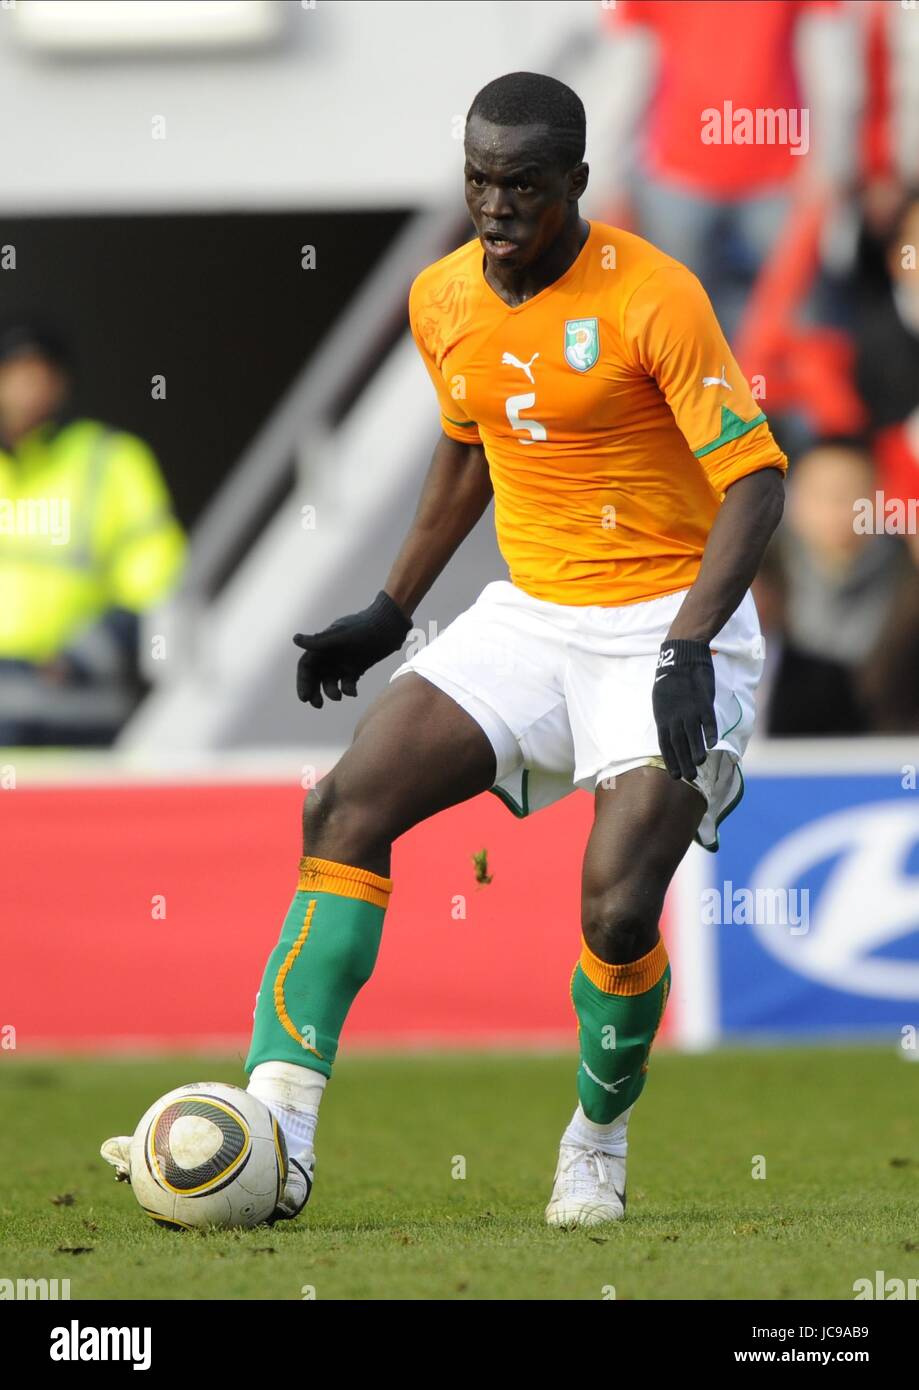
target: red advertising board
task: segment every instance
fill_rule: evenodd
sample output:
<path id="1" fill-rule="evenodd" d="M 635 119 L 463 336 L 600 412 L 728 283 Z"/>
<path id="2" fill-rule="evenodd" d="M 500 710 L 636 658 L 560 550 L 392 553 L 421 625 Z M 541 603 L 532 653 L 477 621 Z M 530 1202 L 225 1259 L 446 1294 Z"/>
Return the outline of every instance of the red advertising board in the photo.
<path id="1" fill-rule="evenodd" d="M 291 784 L 242 783 L 30 786 L 0 793 L 0 823 L 5 865 L 0 892 L 3 965 L 0 1022 L 15 1024 L 18 1048 L 245 1046 L 256 989 L 297 882 L 302 791 Z M 358 998 L 346 1029 L 343 1045 L 575 1044 L 575 1020 L 567 991 L 579 948 L 580 860 L 590 825 L 591 797 L 577 793 L 524 822 L 487 794 L 435 817 L 398 840 L 392 858 L 393 889 L 377 971 Z M 478 883 L 472 856 L 486 850 L 489 883 Z"/>

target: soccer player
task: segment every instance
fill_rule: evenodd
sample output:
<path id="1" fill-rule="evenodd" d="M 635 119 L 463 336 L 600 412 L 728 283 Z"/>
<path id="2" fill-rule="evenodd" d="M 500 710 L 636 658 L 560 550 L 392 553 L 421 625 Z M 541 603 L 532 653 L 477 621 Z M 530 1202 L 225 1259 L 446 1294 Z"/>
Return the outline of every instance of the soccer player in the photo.
<path id="1" fill-rule="evenodd" d="M 299 635 L 298 693 L 313 706 L 354 694 L 363 671 L 401 648 L 416 607 L 494 496 L 497 536 L 510 578 L 487 585 L 476 602 L 392 676 L 389 688 L 359 720 L 351 747 L 306 798 L 299 886 L 261 984 L 247 1064 L 251 1089 L 278 1117 L 293 1161 L 278 1215 L 295 1215 L 310 1194 L 317 1113 L 352 1000 L 373 971 L 391 887 L 391 842 L 421 820 L 490 788 L 522 816 L 581 786 L 594 793 L 595 813 L 583 864 L 581 952 L 571 982 L 580 1050 L 576 1109 L 565 1131 L 546 1219 L 556 1226 L 595 1224 L 624 1216 L 627 1122 L 643 1086 L 671 980 L 658 923 L 668 883 L 694 837 L 713 849 L 718 825 L 742 794 L 740 760 L 752 726 L 754 692 L 762 665 L 761 638 L 749 586 L 782 510 L 785 461 L 739 370 L 696 276 L 637 236 L 580 217 L 578 201 L 587 186 L 584 107 L 572 89 L 547 76 L 515 72 L 489 83 L 474 99 L 465 128 L 465 192 L 476 237 L 417 276 L 408 301 L 411 329 L 439 401 L 442 429 L 413 523 L 383 588 L 365 611 L 340 618 L 317 635 Z"/>

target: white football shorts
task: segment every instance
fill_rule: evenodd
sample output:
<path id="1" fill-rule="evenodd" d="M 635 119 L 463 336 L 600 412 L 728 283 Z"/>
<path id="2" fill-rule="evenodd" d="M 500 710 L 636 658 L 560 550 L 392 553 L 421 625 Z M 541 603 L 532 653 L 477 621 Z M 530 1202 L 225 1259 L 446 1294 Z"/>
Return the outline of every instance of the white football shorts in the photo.
<path id="1" fill-rule="evenodd" d="M 688 591 L 618 607 L 562 605 L 533 597 L 506 580 L 488 583 L 475 603 L 394 671 L 391 681 L 413 670 L 449 695 L 476 720 L 491 741 L 498 762 L 492 791 L 520 818 L 546 807 L 577 788 L 591 790 L 638 765 L 663 765 L 652 708 L 652 691 L 659 649 Z M 695 839 L 708 850 L 718 849 L 718 825 L 740 800 L 744 789 L 740 762 L 753 727 L 755 691 L 763 668 L 763 643 L 753 596 L 748 590 L 740 605 L 712 642 L 718 739 L 692 784 L 701 791 L 707 807 Z"/>

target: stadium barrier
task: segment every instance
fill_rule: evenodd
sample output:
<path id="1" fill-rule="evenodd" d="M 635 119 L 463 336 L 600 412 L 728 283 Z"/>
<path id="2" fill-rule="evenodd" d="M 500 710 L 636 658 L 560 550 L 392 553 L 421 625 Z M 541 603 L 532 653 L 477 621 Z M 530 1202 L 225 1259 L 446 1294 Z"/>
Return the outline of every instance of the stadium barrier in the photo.
<path id="1" fill-rule="evenodd" d="M 18 1050 L 244 1047 L 258 982 L 296 884 L 303 768 L 319 776 L 330 759 L 309 764 L 299 752 L 205 763 L 195 770 L 126 770 L 115 761 L 0 759 L 0 830 L 6 852 L 2 891 L 3 961 L 0 1027 L 13 1027 Z M 795 742 L 750 750 L 745 798 L 723 829 L 719 853 L 690 850 L 668 897 L 662 927 L 674 967 L 673 993 L 660 1038 L 669 1044 L 697 1049 L 725 1040 L 871 1036 L 902 1041 L 919 1025 L 919 794 L 909 745 L 876 739 L 857 744 Z M 405 835 L 394 845 L 392 898 L 376 974 L 357 1000 L 345 1034 L 344 1046 L 504 1045 L 573 1046 L 575 1022 L 567 988 L 579 948 L 580 861 L 591 818 L 591 797 L 581 791 L 521 822 L 489 793 L 443 813 Z"/>

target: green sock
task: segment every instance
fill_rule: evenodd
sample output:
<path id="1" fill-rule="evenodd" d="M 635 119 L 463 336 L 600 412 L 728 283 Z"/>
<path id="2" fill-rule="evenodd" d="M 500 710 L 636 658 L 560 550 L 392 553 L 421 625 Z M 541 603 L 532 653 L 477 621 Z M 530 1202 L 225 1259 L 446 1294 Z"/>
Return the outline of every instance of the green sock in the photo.
<path id="1" fill-rule="evenodd" d="M 662 938 L 650 952 L 635 962 L 615 966 L 598 959 L 584 942 L 581 957 L 571 979 L 571 994 L 578 1020 L 578 1034 L 581 1060 L 578 1072 L 578 1096 L 585 1115 L 595 1124 L 608 1125 L 633 1104 L 644 1088 L 650 1051 L 666 1004 L 670 983 L 670 966 Z"/>
<path id="2" fill-rule="evenodd" d="M 378 953 L 384 917 L 393 881 L 362 869 L 314 857 L 304 857 L 300 862 L 299 887 L 284 922 L 279 942 L 267 964 L 257 1003 L 251 1045 L 244 1069 L 250 1074 L 255 1066 L 266 1061 L 294 1062 L 330 1075 L 343 1023 L 357 993 L 371 975 Z"/>

